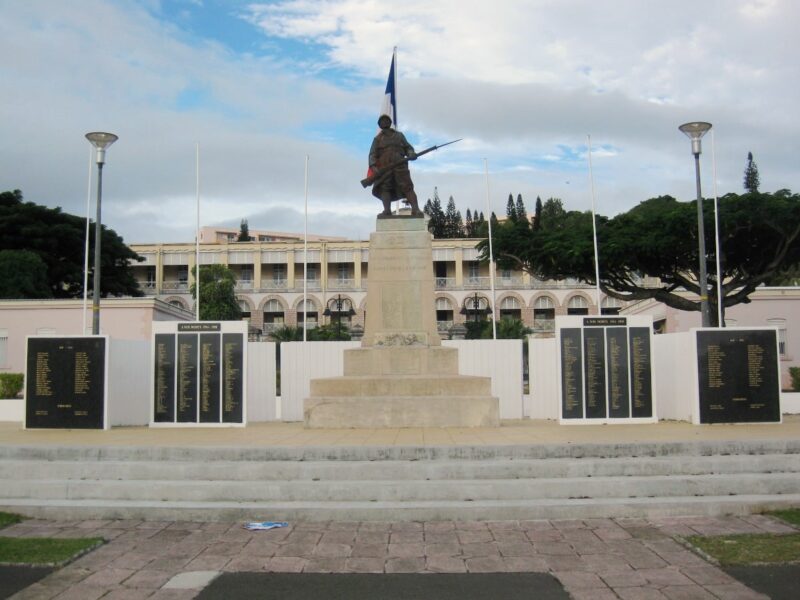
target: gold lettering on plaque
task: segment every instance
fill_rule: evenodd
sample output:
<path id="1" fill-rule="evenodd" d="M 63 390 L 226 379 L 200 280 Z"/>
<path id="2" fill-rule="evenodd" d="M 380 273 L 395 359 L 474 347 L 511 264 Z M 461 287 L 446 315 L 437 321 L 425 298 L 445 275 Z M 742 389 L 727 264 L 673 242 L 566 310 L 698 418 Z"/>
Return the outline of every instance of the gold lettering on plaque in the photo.
<path id="1" fill-rule="evenodd" d="M 723 363 L 726 353 L 722 350 L 720 345 L 714 344 L 708 345 L 708 361 L 707 365 L 708 373 L 708 387 L 714 389 L 722 388 L 725 385 L 723 379 L 724 376 Z"/>
<path id="2" fill-rule="evenodd" d="M 49 352 L 43 351 L 36 352 L 35 387 L 35 394 L 38 396 L 53 396 L 52 386 L 51 371 L 49 364 Z"/>
<path id="3" fill-rule="evenodd" d="M 83 351 L 76 351 L 75 355 L 74 370 L 74 395 L 86 395 L 90 389 L 91 381 L 89 374 L 91 362 L 88 353 Z"/>

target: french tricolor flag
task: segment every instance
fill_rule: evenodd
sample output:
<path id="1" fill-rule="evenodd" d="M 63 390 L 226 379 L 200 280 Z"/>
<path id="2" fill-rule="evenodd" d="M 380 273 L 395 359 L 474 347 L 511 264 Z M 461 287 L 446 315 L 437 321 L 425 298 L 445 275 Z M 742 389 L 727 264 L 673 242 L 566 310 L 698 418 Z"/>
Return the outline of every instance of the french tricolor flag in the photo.
<path id="1" fill-rule="evenodd" d="M 392 128 L 396 128 L 397 124 L 396 93 L 396 46 L 394 49 L 384 96 L 379 116 L 384 114 L 389 115 L 392 119 Z"/>

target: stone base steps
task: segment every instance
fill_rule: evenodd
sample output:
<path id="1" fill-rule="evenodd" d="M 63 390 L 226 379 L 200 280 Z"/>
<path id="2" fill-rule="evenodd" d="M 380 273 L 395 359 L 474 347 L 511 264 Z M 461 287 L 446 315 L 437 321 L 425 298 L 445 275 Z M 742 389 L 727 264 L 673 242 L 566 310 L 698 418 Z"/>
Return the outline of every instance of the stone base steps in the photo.
<path id="1" fill-rule="evenodd" d="M 0 448 L 0 508 L 40 518 L 107 518 L 203 520 L 504 520 L 740 514 L 800 505 L 800 440 L 746 441 L 514 446 L 393 447 L 259 447 L 237 448 L 135 446 L 52 447 L 8 446 Z"/>

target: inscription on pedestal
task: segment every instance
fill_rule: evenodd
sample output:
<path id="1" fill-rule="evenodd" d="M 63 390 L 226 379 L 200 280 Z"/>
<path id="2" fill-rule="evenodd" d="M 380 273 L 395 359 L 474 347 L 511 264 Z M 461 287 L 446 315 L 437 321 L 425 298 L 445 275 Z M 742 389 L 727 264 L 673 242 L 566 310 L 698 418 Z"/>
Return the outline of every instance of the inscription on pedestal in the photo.
<path id="1" fill-rule="evenodd" d="M 583 366 L 581 346 L 581 329 L 577 328 L 561 329 L 561 364 L 562 386 L 562 417 L 566 419 L 577 418 L 583 418 L 583 391 L 582 378 Z"/>
<path id="2" fill-rule="evenodd" d="M 242 324 L 225 322 L 154 323 L 154 351 L 153 424 L 171 423 L 213 425 L 244 423 L 245 413 L 244 407 L 245 379 L 246 333 Z"/>
<path id="3" fill-rule="evenodd" d="M 155 355 L 154 381 L 154 422 L 174 422 L 175 416 L 175 334 L 156 334 L 154 351 Z"/>
<path id="4" fill-rule="evenodd" d="M 699 384 L 700 418 L 701 423 L 770 422 L 780 422 L 780 388 L 776 334 L 775 330 L 739 330 L 697 331 L 697 352 Z"/>
<path id="5" fill-rule="evenodd" d="M 103 429 L 105 421 L 105 385 L 106 339 L 102 337 L 48 338 L 29 338 L 26 359 L 26 428 Z"/>
<path id="6" fill-rule="evenodd" d="M 653 419 L 655 415 L 652 386 L 651 333 L 649 318 L 612 316 L 584 317 L 569 316 L 557 318 L 561 372 L 561 419 L 621 421 L 632 419 Z"/>

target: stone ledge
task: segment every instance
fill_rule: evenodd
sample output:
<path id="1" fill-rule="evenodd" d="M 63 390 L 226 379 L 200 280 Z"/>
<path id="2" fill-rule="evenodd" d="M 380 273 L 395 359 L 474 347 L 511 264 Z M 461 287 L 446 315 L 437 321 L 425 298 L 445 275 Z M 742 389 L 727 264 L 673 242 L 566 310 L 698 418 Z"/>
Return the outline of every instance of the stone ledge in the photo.
<path id="1" fill-rule="evenodd" d="M 499 425 L 499 399 L 488 396 L 462 396 L 370 397 L 315 397 L 306 399 L 304 403 L 304 414 L 305 426 L 309 428 L 332 428 L 443 427 L 495 427 Z"/>

